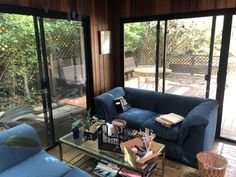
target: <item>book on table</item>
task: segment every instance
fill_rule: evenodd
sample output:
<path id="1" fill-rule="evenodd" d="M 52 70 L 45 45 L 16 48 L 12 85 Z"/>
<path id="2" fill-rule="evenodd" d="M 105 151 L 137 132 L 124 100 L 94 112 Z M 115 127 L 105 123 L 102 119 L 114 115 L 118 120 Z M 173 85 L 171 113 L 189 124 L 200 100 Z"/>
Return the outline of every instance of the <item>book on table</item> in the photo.
<path id="1" fill-rule="evenodd" d="M 97 175 L 97 176 L 104 177 L 115 177 L 117 174 L 120 168 L 118 166 L 111 163 L 108 163 L 100 161 L 99 163 L 98 161 L 98 165 L 93 169 L 93 173 Z"/>
<path id="2" fill-rule="evenodd" d="M 184 117 L 180 115 L 174 113 L 171 113 L 167 114 L 163 114 L 157 117 L 156 118 L 155 120 L 160 123 L 167 127 L 171 127 L 171 126 L 176 124 L 184 120 Z"/>

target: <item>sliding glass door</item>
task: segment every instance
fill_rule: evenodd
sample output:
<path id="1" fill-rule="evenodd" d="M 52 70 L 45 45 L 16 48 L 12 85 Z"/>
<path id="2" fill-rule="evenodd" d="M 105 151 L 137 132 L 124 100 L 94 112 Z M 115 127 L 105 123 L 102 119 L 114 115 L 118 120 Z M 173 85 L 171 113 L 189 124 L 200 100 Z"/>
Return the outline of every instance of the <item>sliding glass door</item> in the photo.
<path id="1" fill-rule="evenodd" d="M 80 21 L 74 21 L 65 19 L 61 19 L 37 17 L 36 16 L 1 13 L 0 18 L 0 89 L 0 131 L 20 124 L 25 123 L 32 125 L 38 132 L 44 147 L 48 147 L 52 145 L 62 136 L 71 131 L 71 125 L 74 117 L 86 110 L 87 104 L 87 78 L 86 71 L 88 59 L 88 44 L 85 45 L 85 25 Z"/>
<path id="2" fill-rule="evenodd" d="M 234 119 L 235 119 L 236 113 L 235 104 L 236 94 L 235 89 L 236 91 L 236 81 L 235 83 L 236 77 L 236 27 L 236 15 L 233 15 L 232 22 L 231 33 L 230 37 L 229 50 L 227 62 L 227 67 L 225 68 L 226 72 L 225 74 L 226 74 L 225 84 L 224 86 L 222 85 L 224 88 L 223 106 L 222 111 L 222 117 L 221 124 L 220 128 L 221 128 L 220 132 L 220 136 L 224 138 L 229 139 L 236 141 L 236 123 Z"/>
<path id="3" fill-rule="evenodd" d="M 156 60 L 156 44 L 157 38 L 156 40 L 157 21 L 147 21 L 149 22 L 128 23 L 124 25 L 124 71 L 125 87 L 133 87 L 142 89 L 155 90 L 155 86 Z"/>
<path id="4" fill-rule="evenodd" d="M 184 95 L 201 97 L 205 97 L 206 91 L 206 87 L 207 81 L 205 77 L 207 75 L 209 59 L 210 45 L 212 22 L 212 17 L 202 17 L 200 18 L 190 18 L 184 19 L 170 20 L 166 21 L 167 25 L 167 31 L 166 35 L 165 56 L 165 73 L 165 88 L 164 92 L 179 95 Z"/>
<path id="5" fill-rule="evenodd" d="M 50 87 L 50 91 L 52 107 L 52 115 L 53 119 L 55 136 L 56 140 L 63 135 L 71 131 L 71 126 L 73 119 L 73 117 L 77 115 L 86 108 L 87 104 L 86 93 L 86 76 L 85 55 L 84 36 L 84 32 L 82 22 L 76 21 L 70 21 L 63 19 L 52 19 L 47 18 L 43 19 L 45 38 L 46 50 L 48 66 L 49 79 Z"/>
<path id="6" fill-rule="evenodd" d="M 1 13 L 0 16 L 0 36 L 1 46 L 0 59 L 1 65 L 0 72 L 1 76 L 0 89 L 0 107 L 1 111 L 0 124 L 1 129 L 5 129 L 24 123 L 30 124 L 38 131 L 44 146 L 48 146 L 52 145 L 52 134 L 49 125 L 49 121 L 47 116 L 43 114 L 44 108 L 46 88 L 43 92 L 41 88 L 41 83 L 42 63 L 38 60 L 37 53 L 37 47 L 35 41 L 35 31 L 33 17 L 31 16 Z M 41 114 L 44 116 L 39 116 Z"/>
<path id="7" fill-rule="evenodd" d="M 139 22 L 129 23 L 124 23 L 124 74 L 125 86 L 151 90 L 156 90 L 162 92 L 180 95 L 203 97 L 214 97 L 216 90 L 216 77 L 219 61 L 219 46 L 221 42 L 220 38 L 221 36 L 222 27 L 218 25 L 216 31 L 216 23 L 220 18 L 211 16 L 210 17 L 188 18 Z M 214 96 L 209 94 L 214 92 Z"/>

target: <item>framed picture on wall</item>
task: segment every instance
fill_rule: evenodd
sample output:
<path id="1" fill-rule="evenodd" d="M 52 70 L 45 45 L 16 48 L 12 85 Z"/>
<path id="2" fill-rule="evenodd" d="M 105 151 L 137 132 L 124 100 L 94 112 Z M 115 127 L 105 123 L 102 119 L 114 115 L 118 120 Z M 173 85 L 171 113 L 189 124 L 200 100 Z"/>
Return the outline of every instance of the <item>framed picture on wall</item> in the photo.
<path id="1" fill-rule="evenodd" d="M 100 42 L 99 40 L 100 46 L 100 54 L 109 54 L 111 51 L 111 40 L 110 31 L 99 31 L 99 38 Z"/>

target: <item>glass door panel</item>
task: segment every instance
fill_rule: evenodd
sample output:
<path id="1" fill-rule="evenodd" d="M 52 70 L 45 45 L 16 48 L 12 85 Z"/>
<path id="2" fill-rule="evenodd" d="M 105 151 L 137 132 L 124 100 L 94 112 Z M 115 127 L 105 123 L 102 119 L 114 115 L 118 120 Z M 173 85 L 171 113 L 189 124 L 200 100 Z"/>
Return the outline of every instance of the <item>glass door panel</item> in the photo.
<path id="1" fill-rule="evenodd" d="M 40 82 L 41 78 L 39 68 L 40 65 L 38 61 L 36 49 L 34 25 L 32 16 L 20 15 L 1 13 L 0 16 L 0 88 L 0 128 L 1 130 L 25 123 L 32 125 L 38 132 L 43 145 L 45 147 L 52 145 L 52 139 L 49 127 L 49 120 L 43 113 L 43 103 L 45 98 L 44 96 L 45 92 L 40 91 Z"/>
<path id="2" fill-rule="evenodd" d="M 157 21 L 147 21 L 149 22 L 128 23 L 124 24 L 124 77 L 125 83 L 123 84 L 127 87 L 131 87 L 138 88 L 142 89 L 155 90 L 155 84 L 156 62 L 156 41 Z"/>
<path id="3" fill-rule="evenodd" d="M 44 19 L 44 28 L 46 41 L 46 46 L 49 74 L 50 87 L 52 104 L 52 108 L 55 136 L 56 140 L 60 137 L 67 133 L 71 131 L 71 126 L 73 117 L 80 113 L 80 112 L 86 108 L 86 75 L 85 62 L 84 39 L 84 33 L 83 29 L 82 22 L 75 21 L 71 21 L 59 19 Z"/>
<path id="4" fill-rule="evenodd" d="M 166 67 L 165 78 L 165 92 L 179 95 L 183 95 L 201 97 L 205 97 L 206 91 L 206 81 L 205 77 L 207 74 L 208 68 L 210 41 L 211 37 L 212 17 L 202 17 L 200 18 L 194 18 L 171 20 L 167 20 L 167 31 L 166 54 L 166 59 L 165 63 Z"/>
<path id="5" fill-rule="evenodd" d="M 224 16 L 216 16 L 215 32 L 214 39 L 213 55 L 212 59 L 211 66 L 209 66 L 209 68 L 211 67 L 211 71 L 209 85 L 210 83 L 209 90 L 209 98 L 216 99 L 217 81 L 217 76 L 219 68 L 220 52 L 221 47 L 222 37 L 223 26 Z"/>
<path id="6" fill-rule="evenodd" d="M 236 91 L 236 81 L 235 83 L 236 77 L 236 27 L 236 15 L 234 15 L 233 18 L 231 33 L 230 46 L 228 60 L 227 72 L 225 88 L 224 96 L 223 109 L 222 115 L 221 132 L 220 136 L 228 139 L 235 140 L 236 140 L 236 121 L 235 123 L 236 111 L 235 106 L 236 94 L 235 89 Z"/>

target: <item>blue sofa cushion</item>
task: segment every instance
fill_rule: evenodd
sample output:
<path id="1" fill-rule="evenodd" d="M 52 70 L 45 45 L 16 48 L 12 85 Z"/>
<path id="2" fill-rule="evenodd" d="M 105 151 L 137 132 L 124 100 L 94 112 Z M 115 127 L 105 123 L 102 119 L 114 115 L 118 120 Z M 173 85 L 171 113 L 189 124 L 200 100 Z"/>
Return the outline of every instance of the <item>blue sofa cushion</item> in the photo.
<path id="1" fill-rule="evenodd" d="M 116 110 L 114 102 L 114 99 L 119 97 L 121 96 L 125 96 L 125 93 L 122 87 L 117 87 L 109 91 L 98 96 L 94 99 L 95 103 L 95 111 L 97 116 L 101 119 L 103 119 L 109 122 L 111 122 L 115 114 L 117 113 Z"/>
<path id="2" fill-rule="evenodd" d="M 77 168 L 73 168 L 75 169 L 72 169 L 65 175 L 62 177 L 91 177 L 91 175 L 90 175 L 84 171 Z"/>
<path id="3" fill-rule="evenodd" d="M 148 90 L 137 89 L 133 88 L 126 87 L 124 88 L 125 94 L 125 98 L 126 96 L 127 101 L 132 107 L 136 107 L 137 108 L 146 110 L 154 112 L 157 112 L 157 110 L 155 110 L 155 106 L 156 102 L 162 94 L 158 92 L 155 92 Z"/>
<path id="4" fill-rule="evenodd" d="M 39 148 L 19 148 L 11 147 L 4 145 L 0 145 L 0 172 L 14 165 L 15 165 L 24 160 L 39 152 L 40 152 L 41 149 Z M 37 132 L 30 126 L 26 124 L 22 124 L 22 125 L 9 129 L 5 130 L 0 133 L 0 142 L 2 142 L 9 137 L 14 136 L 18 136 L 16 135 L 22 136 L 26 136 L 36 141 L 40 144 L 40 141 Z"/>
<path id="5" fill-rule="evenodd" d="M 145 127 L 146 127 L 153 130 L 154 134 L 156 134 L 157 139 L 162 139 L 174 142 L 178 140 L 179 136 L 179 132 L 181 124 L 182 123 L 179 123 L 170 127 L 166 127 L 161 124 L 154 119 L 158 116 L 160 115 L 155 115 L 153 118 L 149 119 L 142 124 L 142 128 L 144 131 Z"/>
<path id="6" fill-rule="evenodd" d="M 139 130 L 140 129 L 142 124 L 150 118 L 154 116 L 156 113 L 150 111 L 137 108 L 132 108 L 127 111 L 116 115 L 115 118 L 123 119 L 123 120 L 127 121 L 127 124 L 129 128 L 135 129 Z"/>
<path id="7" fill-rule="evenodd" d="M 163 94 L 156 100 L 155 111 L 160 114 L 176 113 L 177 114 L 185 117 L 190 111 L 198 105 L 207 100 L 201 98 L 178 95 L 175 95 L 166 93 L 164 94 Z"/>
<path id="8" fill-rule="evenodd" d="M 7 169 L 0 173 L 0 177 L 50 177 L 60 177 L 67 173 L 71 168 L 68 166 L 63 162 L 50 155 L 44 151 L 40 151 L 40 152 L 34 155 L 18 164 Z"/>

